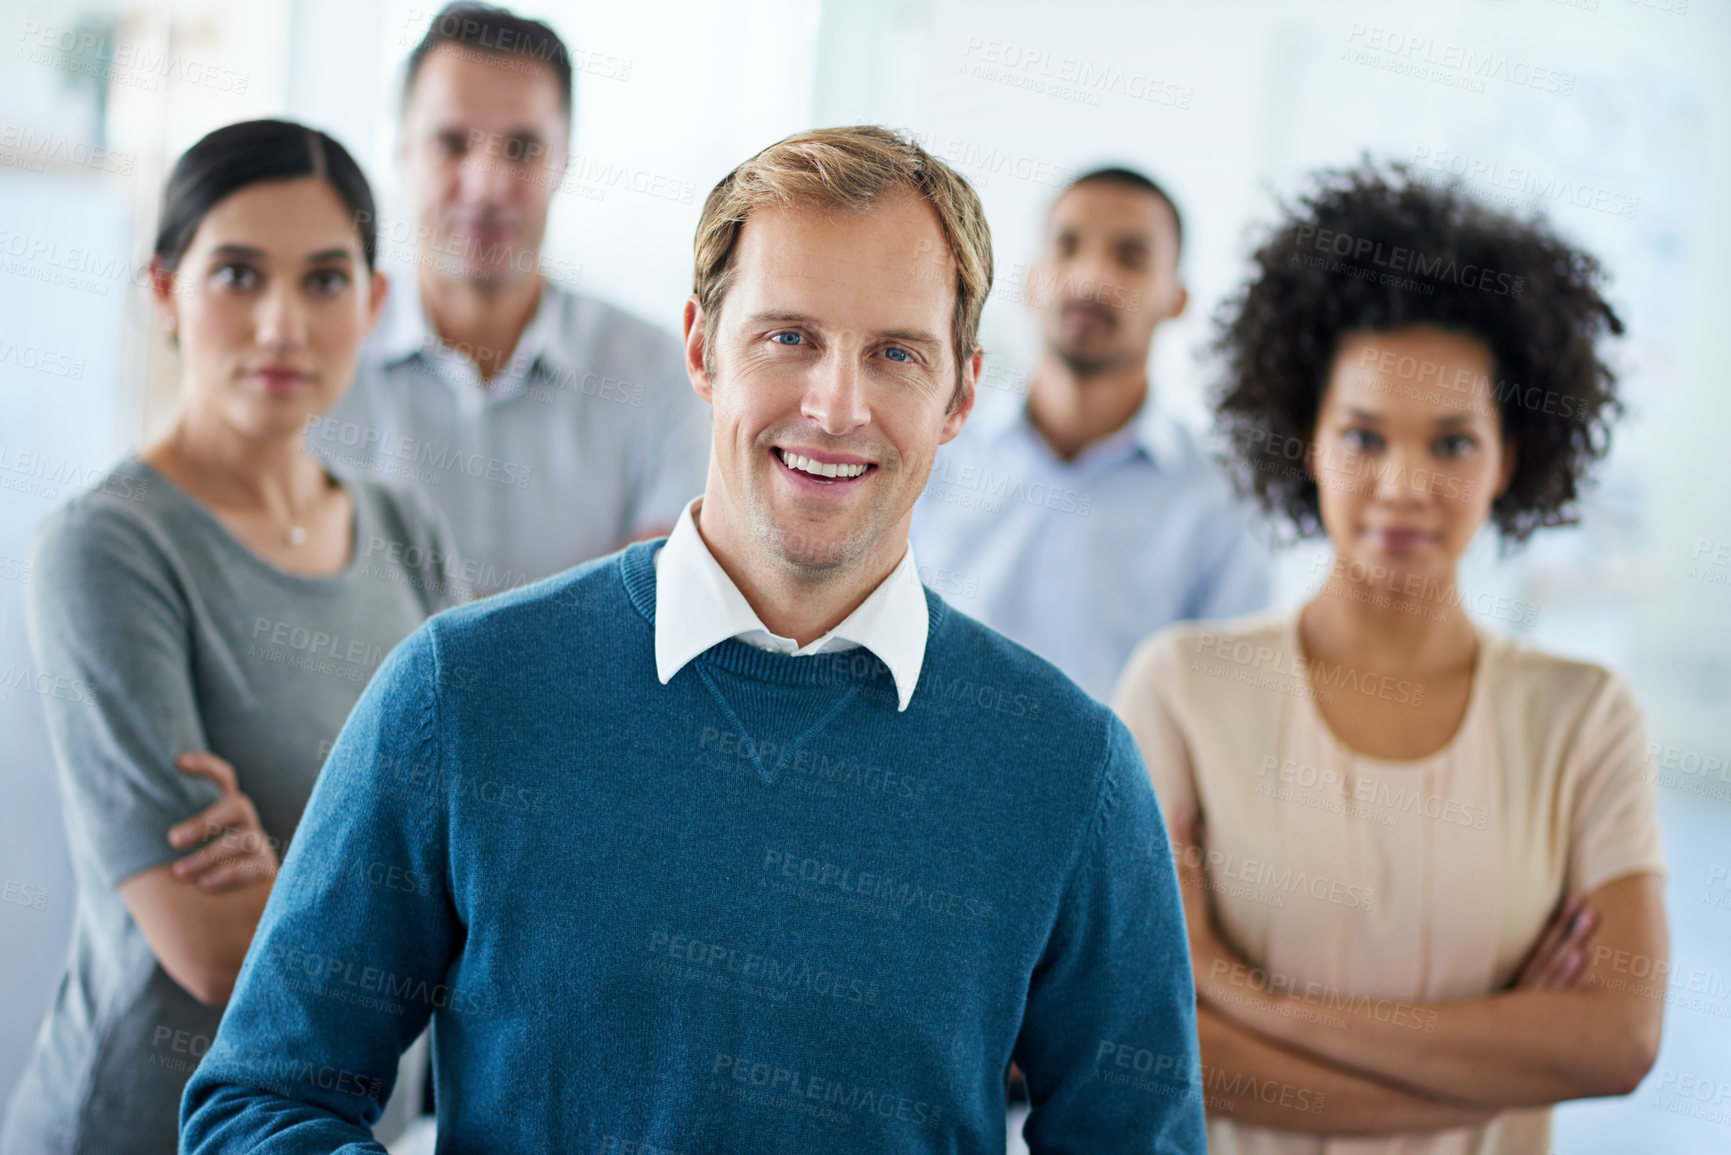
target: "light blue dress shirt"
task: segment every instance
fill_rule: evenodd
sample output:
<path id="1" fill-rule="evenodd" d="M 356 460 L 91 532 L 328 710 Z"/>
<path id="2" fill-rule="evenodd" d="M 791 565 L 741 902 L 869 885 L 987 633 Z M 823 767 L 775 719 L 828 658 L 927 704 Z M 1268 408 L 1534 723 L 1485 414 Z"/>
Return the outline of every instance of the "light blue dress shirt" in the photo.
<path id="1" fill-rule="evenodd" d="M 686 504 L 704 489 L 711 439 L 710 409 L 691 389 L 680 343 L 672 335 L 609 305 L 547 281 L 536 311 L 503 369 L 484 385 L 470 355 L 445 347 L 435 336 L 411 271 L 392 271 L 392 288 L 378 326 L 363 348 L 354 385 L 330 412 L 308 423 L 308 449 L 326 459 L 423 488 L 446 516 L 455 537 L 465 580 L 478 596 L 525 584 L 612 551 L 627 539 L 672 527 Z"/>
<path id="2" fill-rule="evenodd" d="M 928 484 L 916 505 L 911 534 L 923 580 L 953 605 L 1051 661 L 1097 700 L 1106 701 L 1135 644 L 1172 621 L 1236 616 L 1267 605 L 1271 584 L 1268 554 L 1251 533 L 1249 514 L 1234 497 L 1227 479 L 1186 430 L 1154 404 L 1151 397 L 1126 426 L 1067 461 L 1061 460 L 1028 421 L 1022 397 L 983 401 L 959 436 L 939 450 Z"/>

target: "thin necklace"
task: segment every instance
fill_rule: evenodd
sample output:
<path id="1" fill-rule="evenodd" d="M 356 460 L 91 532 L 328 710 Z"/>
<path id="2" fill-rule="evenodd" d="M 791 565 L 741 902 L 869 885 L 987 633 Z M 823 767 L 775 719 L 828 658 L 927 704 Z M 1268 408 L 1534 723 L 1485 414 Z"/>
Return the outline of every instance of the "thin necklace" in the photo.
<path id="1" fill-rule="evenodd" d="M 284 531 L 284 542 L 291 546 L 302 546 L 308 539 L 308 533 L 304 525 L 305 505 L 295 509 L 291 498 L 290 520 Z M 178 453 L 184 462 L 190 465 L 193 457 L 185 445 L 183 424 L 177 419 L 173 429 L 172 440 Z"/>

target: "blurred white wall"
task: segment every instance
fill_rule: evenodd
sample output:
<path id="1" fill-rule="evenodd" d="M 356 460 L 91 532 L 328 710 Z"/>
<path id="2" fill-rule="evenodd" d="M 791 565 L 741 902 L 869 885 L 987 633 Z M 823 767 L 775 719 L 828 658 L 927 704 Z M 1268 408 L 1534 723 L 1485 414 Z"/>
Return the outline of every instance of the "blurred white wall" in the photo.
<path id="1" fill-rule="evenodd" d="M 1537 603 L 1536 641 L 1613 664 L 1636 682 L 1658 746 L 1677 949 L 1707 969 L 1711 1009 L 1672 1008 L 1662 1063 L 1636 1097 L 1564 1109 L 1558 1151 L 1731 1151 L 1731 1127 L 1702 1119 L 1676 1092 L 1683 1078 L 1731 1080 L 1731 913 L 1702 899 L 1709 869 L 1731 860 L 1727 770 L 1731 752 L 1731 567 L 1704 564 L 1731 535 L 1731 491 L 1718 438 L 1731 424 L 1731 394 L 1717 354 L 1730 266 L 1731 6 L 1714 0 L 1075 0 L 669 0 L 608 4 L 533 2 L 517 8 L 550 21 L 578 50 L 575 192 L 555 198 L 547 254 L 568 279 L 673 330 L 690 283 L 690 241 L 703 195 L 733 164 L 779 136 L 816 124 L 876 122 L 907 128 L 977 184 L 992 220 L 1001 287 L 1034 255 L 1042 212 L 1068 172 L 1110 160 L 1144 167 L 1172 189 L 1185 213 L 1190 312 L 1160 332 L 1155 388 L 1198 430 L 1212 368 L 1199 357 L 1217 304 L 1243 276 L 1251 235 L 1312 170 L 1371 154 L 1473 172 L 1469 187 L 1492 198 L 1517 169 L 1538 185 L 1605 194 L 1546 203 L 1554 222 L 1605 260 L 1631 333 L 1619 353 L 1631 409 L 1580 529 L 1544 534 L 1525 552 L 1500 562 L 1487 541 L 1467 566 L 1464 584 Z M 391 152 L 402 60 L 437 5 L 399 0 L 5 0 L 0 15 L 0 435 L 0 674 L 25 668 L 21 561 L 30 528 L 59 500 L 140 440 L 173 395 L 173 364 L 144 330 L 144 292 L 131 278 L 147 257 L 158 189 L 172 157 L 211 127 L 248 116 L 287 115 L 332 131 L 360 157 L 390 215 L 404 214 Z M 26 689 L 0 692 L 0 878 L 48 889 L 45 909 L 0 904 L 0 1098 L 8 1091 L 58 973 L 73 898 L 38 700 Z M 1002 387 L 1031 352 L 1030 329 L 1006 287 L 988 305 L 985 338 Z M 1307 546 L 1285 555 L 1281 596 L 1302 597 L 1317 552 Z M 178 52 L 171 66 L 115 65 L 119 46 Z M 6 353 L 8 341 L 37 351 L 34 369 Z M 1491 75 L 1447 63 L 1471 54 Z"/>

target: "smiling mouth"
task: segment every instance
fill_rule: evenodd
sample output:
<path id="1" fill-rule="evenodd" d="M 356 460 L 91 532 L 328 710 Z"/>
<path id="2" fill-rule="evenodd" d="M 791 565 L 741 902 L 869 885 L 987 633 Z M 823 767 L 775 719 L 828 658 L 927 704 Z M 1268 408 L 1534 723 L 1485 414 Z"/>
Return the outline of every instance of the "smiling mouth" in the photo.
<path id="1" fill-rule="evenodd" d="M 790 453 L 778 447 L 773 450 L 775 457 L 785 468 L 811 481 L 826 484 L 855 480 L 877 468 L 875 464 L 850 464 L 822 463 L 795 453 Z"/>

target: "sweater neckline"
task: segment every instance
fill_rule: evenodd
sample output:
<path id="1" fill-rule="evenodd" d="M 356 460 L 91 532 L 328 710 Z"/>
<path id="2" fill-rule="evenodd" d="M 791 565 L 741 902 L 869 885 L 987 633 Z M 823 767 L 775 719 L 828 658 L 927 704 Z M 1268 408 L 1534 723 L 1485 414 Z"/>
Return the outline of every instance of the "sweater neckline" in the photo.
<path id="1" fill-rule="evenodd" d="M 715 644 L 692 661 L 708 663 L 752 679 L 790 685 L 846 685 L 871 681 L 881 674 L 890 675 L 889 667 L 863 646 L 829 653 L 798 656 L 761 649 L 733 636 Z M 654 630 L 656 582 L 654 553 L 666 544 L 666 537 L 632 543 L 618 553 L 618 565 L 630 602 Z M 927 651 L 948 614 L 947 604 L 922 583 L 928 615 Z M 926 682 L 924 667 L 919 682 Z"/>

